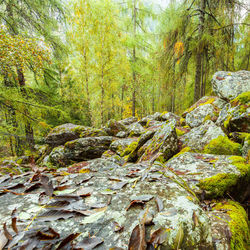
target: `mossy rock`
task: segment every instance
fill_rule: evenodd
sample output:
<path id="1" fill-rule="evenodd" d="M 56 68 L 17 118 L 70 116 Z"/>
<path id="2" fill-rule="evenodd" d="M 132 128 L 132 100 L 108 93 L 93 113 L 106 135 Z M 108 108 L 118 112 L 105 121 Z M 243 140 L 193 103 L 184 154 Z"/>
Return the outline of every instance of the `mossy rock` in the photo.
<path id="1" fill-rule="evenodd" d="M 208 154 L 227 155 L 241 155 L 241 145 L 232 141 L 226 136 L 219 136 L 215 139 L 211 140 L 209 144 L 205 146 L 203 152 Z"/>
<path id="2" fill-rule="evenodd" d="M 231 101 L 232 106 L 242 105 L 247 104 L 249 105 L 250 101 L 250 91 L 246 92 L 245 92 L 236 97 L 235 99 Z"/>
<path id="3" fill-rule="evenodd" d="M 231 220 L 228 222 L 230 230 L 232 234 L 231 241 L 231 249 L 234 250 L 245 250 L 249 249 L 250 243 L 250 234 L 247 215 L 243 207 L 237 202 L 231 201 L 229 201 L 225 203 L 220 203 L 215 206 L 213 210 L 224 210 L 230 216 Z"/>

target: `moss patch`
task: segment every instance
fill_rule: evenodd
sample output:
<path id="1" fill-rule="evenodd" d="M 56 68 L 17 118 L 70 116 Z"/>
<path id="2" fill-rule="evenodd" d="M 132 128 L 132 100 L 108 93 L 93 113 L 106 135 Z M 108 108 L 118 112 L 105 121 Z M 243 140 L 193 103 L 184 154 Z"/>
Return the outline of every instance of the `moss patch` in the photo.
<path id="1" fill-rule="evenodd" d="M 128 155 L 135 150 L 138 144 L 138 141 L 134 141 L 136 142 L 132 142 L 129 146 L 128 144 L 127 148 L 124 148 L 126 149 L 122 152 L 121 153 L 121 154 L 119 155 L 124 156 Z"/>
<path id="2" fill-rule="evenodd" d="M 183 148 L 180 152 L 173 156 L 173 158 L 175 158 L 182 154 L 184 154 L 186 152 L 192 152 L 192 149 L 190 147 L 187 147 Z"/>
<path id="3" fill-rule="evenodd" d="M 179 137 L 185 134 L 185 131 L 181 130 L 177 128 L 176 129 L 176 133 L 178 137 Z"/>
<path id="4" fill-rule="evenodd" d="M 234 106 L 238 105 L 249 104 L 250 100 L 250 91 L 246 92 L 245 92 L 241 94 L 233 100 L 231 102 L 232 105 Z"/>
<path id="5" fill-rule="evenodd" d="M 241 145 L 230 140 L 227 136 L 222 136 L 222 135 L 212 140 L 211 141 L 208 145 L 206 145 L 204 149 L 204 153 L 210 154 L 225 155 L 241 155 Z"/>
<path id="6" fill-rule="evenodd" d="M 233 156 L 228 158 L 230 159 L 228 160 L 231 160 L 233 165 L 237 167 L 237 169 L 241 172 L 242 176 L 247 177 L 247 180 L 250 180 L 250 164 L 248 163 L 247 163 L 246 159 L 242 158 L 244 157 L 237 156 Z"/>
<path id="7" fill-rule="evenodd" d="M 207 194 L 212 198 L 220 197 L 233 186 L 237 184 L 239 177 L 238 175 L 234 174 L 222 173 L 220 173 L 212 177 L 201 180 L 200 181 L 198 185 L 201 189 L 206 191 L 210 194 Z"/>
<path id="8" fill-rule="evenodd" d="M 229 223 L 229 226 L 232 234 L 231 243 L 231 249 L 234 250 L 247 250 L 250 244 L 250 233 L 247 221 L 248 221 L 246 212 L 245 211 L 240 205 L 239 203 L 232 201 L 228 201 L 228 202 L 224 204 L 220 203 L 216 205 L 214 209 L 218 210 L 222 209 L 226 210 L 228 215 L 230 216 L 231 220 Z"/>

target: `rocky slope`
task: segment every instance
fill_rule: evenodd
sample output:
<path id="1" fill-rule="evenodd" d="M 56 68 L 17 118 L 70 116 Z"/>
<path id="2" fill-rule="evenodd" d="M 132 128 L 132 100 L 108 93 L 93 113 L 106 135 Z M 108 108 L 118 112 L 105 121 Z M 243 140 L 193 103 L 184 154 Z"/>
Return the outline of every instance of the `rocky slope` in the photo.
<path id="1" fill-rule="evenodd" d="M 64 124 L 53 129 L 46 138 L 45 145 L 38 147 L 35 155 L 21 157 L 16 161 L 6 161 L 1 163 L 0 190 L 0 222 L 4 225 L 0 233 L 0 248 L 23 249 L 180 249 L 249 249 L 249 227 L 247 215 L 240 203 L 247 206 L 250 195 L 250 133 L 250 88 L 250 72 L 245 71 L 237 72 L 217 72 L 212 79 L 215 96 L 203 97 L 180 116 L 167 112 L 150 115 L 139 120 L 135 116 L 120 121 L 110 120 L 105 127 L 99 129 L 71 124 Z"/>

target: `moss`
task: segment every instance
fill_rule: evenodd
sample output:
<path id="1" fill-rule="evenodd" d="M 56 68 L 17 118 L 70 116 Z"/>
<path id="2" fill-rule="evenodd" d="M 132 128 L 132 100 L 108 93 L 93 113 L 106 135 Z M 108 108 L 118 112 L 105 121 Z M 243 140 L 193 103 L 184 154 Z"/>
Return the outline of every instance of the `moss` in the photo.
<path id="1" fill-rule="evenodd" d="M 226 129 L 229 127 L 229 124 L 232 117 L 230 116 L 228 116 L 226 120 L 225 120 L 223 124 Z"/>
<path id="2" fill-rule="evenodd" d="M 237 167 L 237 168 L 241 173 L 242 176 L 247 178 L 247 180 L 250 180 L 250 164 L 248 163 L 247 163 L 246 159 L 242 158 L 244 157 L 236 156 L 232 156 L 228 158 L 230 159 L 228 160 L 231 160 L 232 164 Z"/>
<path id="3" fill-rule="evenodd" d="M 192 149 L 190 147 L 186 147 L 184 148 L 180 151 L 180 152 L 173 156 L 173 158 L 175 158 L 182 154 L 186 152 L 192 152 Z"/>
<path id="4" fill-rule="evenodd" d="M 181 126 L 185 126 L 186 124 L 186 120 L 183 118 L 180 119 L 180 124 Z"/>
<path id="5" fill-rule="evenodd" d="M 225 155 L 241 155 L 241 145 L 230 140 L 227 136 L 222 136 L 222 135 L 218 137 L 212 140 L 211 140 L 209 144 L 205 146 L 204 151 L 204 153 L 210 154 Z"/>
<path id="6" fill-rule="evenodd" d="M 219 210 L 224 209 L 231 219 L 231 221 L 229 221 L 229 225 L 232 235 L 230 245 L 231 243 L 231 249 L 234 250 L 247 250 L 250 244 L 250 233 L 248 225 L 248 220 L 247 215 L 244 209 L 240 205 L 239 203 L 233 201 L 229 201 L 226 203 L 220 203 L 216 205 L 214 209 Z"/>
<path id="7" fill-rule="evenodd" d="M 224 173 L 220 173 L 212 177 L 210 177 L 200 181 L 198 185 L 201 189 L 207 191 L 210 198 L 214 198 L 223 196 L 223 194 L 231 188 L 231 187 L 236 185 L 239 178 L 239 176 L 235 174 Z"/>
<path id="8" fill-rule="evenodd" d="M 250 91 L 246 92 L 245 92 L 241 94 L 233 100 L 231 102 L 232 105 L 235 106 L 240 104 L 240 105 L 244 104 L 248 104 L 250 101 Z"/>
<path id="9" fill-rule="evenodd" d="M 204 122 L 206 122 L 208 120 L 212 120 L 212 117 L 209 115 L 207 115 L 204 119 L 203 123 Z"/>
<path id="10" fill-rule="evenodd" d="M 179 130 L 181 129 L 176 128 L 176 133 L 178 137 L 179 137 L 185 134 L 185 131 Z"/>
<path id="11" fill-rule="evenodd" d="M 134 141 L 136 142 L 133 142 L 126 147 L 128 148 L 124 148 L 126 149 L 121 153 L 121 157 L 122 156 L 128 155 L 135 150 L 138 144 L 138 141 Z"/>

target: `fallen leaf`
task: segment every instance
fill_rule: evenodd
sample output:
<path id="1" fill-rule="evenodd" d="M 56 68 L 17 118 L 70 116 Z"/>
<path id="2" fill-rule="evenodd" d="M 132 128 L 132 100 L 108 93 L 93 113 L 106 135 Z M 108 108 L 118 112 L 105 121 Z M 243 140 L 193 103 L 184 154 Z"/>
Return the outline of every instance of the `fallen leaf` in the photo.
<path id="1" fill-rule="evenodd" d="M 111 188 L 111 190 L 119 190 L 123 188 L 124 186 L 128 184 L 128 182 L 121 182 L 114 184 Z"/>
<path id="2" fill-rule="evenodd" d="M 83 187 L 79 189 L 76 191 L 76 194 L 82 197 L 86 197 L 91 195 L 93 191 L 93 189 L 88 187 Z"/>
<path id="3" fill-rule="evenodd" d="M 145 233 L 145 228 L 144 224 L 138 224 L 133 230 L 129 241 L 128 250 L 146 250 L 147 244 L 146 246 Z"/>
<path id="4" fill-rule="evenodd" d="M 4 233 L 5 232 L 0 232 L 0 249 L 2 250 L 8 242 L 8 240 Z"/>
<path id="5" fill-rule="evenodd" d="M 164 243 L 167 237 L 169 230 L 161 228 L 157 230 L 152 233 L 150 237 L 149 243 L 153 244 L 155 248 L 157 245 L 155 247 L 155 244 L 160 244 Z"/>
<path id="6" fill-rule="evenodd" d="M 12 240 L 14 238 L 12 236 L 7 229 L 6 224 L 5 222 L 3 225 L 4 234 L 5 236 L 8 240 Z"/>
<path id="7" fill-rule="evenodd" d="M 60 250 L 61 249 L 71 242 L 81 234 L 79 233 L 73 233 L 75 234 L 71 234 L 64 239 L 56 249 L 56 250 Z"/>
<path id="8" fill-rule="evenodd" d="M 124 226 L 121 226 L 116 222 L 113 223 L 114 227 L 114 232 L 121 232 L 124 228 Z"/>
<path id="9" fill-rule="evenodd" d="M 89 237 L 91 238 L 86 238 L 84 239 L 75 246 L 75 248 L 78 248 L 86 250 L 91 250 L 95 248 L 97 246 L 103 243 L 105 241 L 101 238 L 99 237 Z"/>
<path id="10" fill-rule="evenodd" d="M 12 227 L 15 233 L 18 234 L 18 230 L 16 225 L 17 217 L 17 212 L 16 207 L 12 212 L 11 216 L 12 220 Z"/>
<path id="11" fill-rule="evenodd" d="M 146 203 L 144 201 L 138 200 L 133 200 L 133 202 L 132 200 L 126 209 L 127 212 L 132 206 L 138 205 L 142 206 Z"/>

